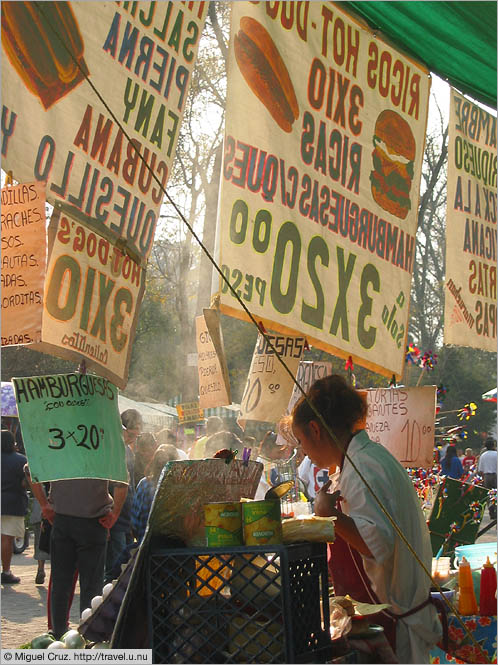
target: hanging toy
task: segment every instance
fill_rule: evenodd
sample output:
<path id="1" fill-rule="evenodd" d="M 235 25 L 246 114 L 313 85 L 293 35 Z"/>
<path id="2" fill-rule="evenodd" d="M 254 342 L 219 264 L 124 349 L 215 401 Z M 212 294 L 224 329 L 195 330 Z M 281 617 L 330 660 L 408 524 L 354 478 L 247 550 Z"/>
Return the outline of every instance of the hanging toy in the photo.
<path id="1" fill-rule="evenodd" d="M 469 505 L 469 509 L 472 515 L 471 524 L 479 524 L 481 520 L 482 516 L 483 506 L 479 501 L 474 501 Z"/>
<path id="2" fill-rule="evenodd" d="M 436 395 L 438 400 L 441 402 L 443 401 L 449 391 L 447 387 L 442 384 L 440 384 L 437 388 Z"/>
<path id="3" fill-rule="evenodd" d="M 405 362 L 409 364 L 418 365 L 420 356 L 420 350 L 414 345 L 410 343 L 406 348 Z"/>
<path id="4" fill-rule="evenodd" d="M 457 415 L 460 420 L 464 419 L 469 420 L 470 418 L 471 417 L 475 415 L 477 410 L 477 405 L 473 402 L 469 402 L 471 403 L 466 404 L 459 412 Z"/>
<path id="5" fill-rule="evenodd" d="M 437 355 L 430 350 L 424 353 L 421 359 L 421 364 L 424 369 L 428 371 L 432 371 L 437 363 Z"/>

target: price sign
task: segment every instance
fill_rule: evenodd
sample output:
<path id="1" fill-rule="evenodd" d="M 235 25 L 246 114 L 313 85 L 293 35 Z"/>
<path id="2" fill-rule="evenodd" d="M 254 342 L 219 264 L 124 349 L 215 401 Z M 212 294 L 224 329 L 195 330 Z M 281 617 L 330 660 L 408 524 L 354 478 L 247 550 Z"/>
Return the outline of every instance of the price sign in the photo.
<path id="1" fill-rule="evenodd" d="M 204 411 L 200 407 L 198 402 L 187 402 L 189 403 L 178 404 L 176 407 L 178 415 L 179 420 L 179 424 L 192 423 L 200 422 L 204 420 Z"/>
<path id="2" fill-rule="evenodd" d="M 104 378 L 88 374 L 63 374 L 48 376 L 13 378 L 23 439 L 32 477 L 35 482 L 75 478 L 98 478 L 127 482 L 127 475 L 122 427 L 118 406 L 117 388 Z"/>
<path id="3" fill-rule="evenodd" d="M 253 420 L 276 422 L 285 414 L 294 383 L 292 378 L 276 357 L 275 353 L 264 336 L 260 334 L 257 340 L 248 377 L 241 402 L 239 421 Z M 267 335 L 280 356 L 290 370 L 291 374 L 295 376 L 304 350 L 305 338 L 282 335 Z"/>
<path id="4" fill-rule="evenodd" d="M 384 445 L 403 466 L 431 468 L 433 460 L 435 416 L 436 400 L 436 385 L 410 388 L 383 388 L 365 391 L 368 408 L 365 428 L 371 439 Z"/>
<path id="5" fill-rule="evenodd" d="M 203 309 L 203 315 L 196 318 L 196 328 L 197 358 L 199 377 L 199 404 L 203 409 L 226 405 L 231 403 L 229 375 L 226 361 L 218 311 L 211 309 Z"/>

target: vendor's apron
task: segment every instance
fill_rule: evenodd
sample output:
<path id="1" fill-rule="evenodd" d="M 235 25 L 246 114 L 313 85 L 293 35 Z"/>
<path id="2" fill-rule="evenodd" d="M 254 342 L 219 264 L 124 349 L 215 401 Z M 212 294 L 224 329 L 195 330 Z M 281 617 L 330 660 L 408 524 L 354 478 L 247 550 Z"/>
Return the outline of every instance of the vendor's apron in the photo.
<path id="1" fill-rule="evenodd" d="M 328 564 L 329 572 L 333 580 L 335 595 L 342 596 L 348 594 L 356 601 L 380 605 L 380 601 L 373 590 L 369 579 L 364 569 L 361 555 L 336 533 L 334 544 L 329 544 L 328 557 Z M 440 614 L 443 627 L 443 648 L 448 651 L 448 635 L 446 609 L 442 601 L 429 595 L 428 599 L 410 610 L 402 614 L 396 614 L 387 609 L 376 615 L 376 623 L 382 626 L 386 637 L 396 654 L 396 625 L 398 620 L 414 614 L 431 603 L 435 605 Z"/>

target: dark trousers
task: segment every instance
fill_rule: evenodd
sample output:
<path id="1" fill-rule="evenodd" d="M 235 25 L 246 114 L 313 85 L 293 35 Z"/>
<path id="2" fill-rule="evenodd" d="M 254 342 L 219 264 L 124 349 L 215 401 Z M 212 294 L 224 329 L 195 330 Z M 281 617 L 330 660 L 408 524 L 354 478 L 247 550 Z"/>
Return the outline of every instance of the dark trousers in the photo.
<path id="1" fill-rule="evenodd" d="M 483 486 L 488 489 L 497 489 L 497 473 L 483 473 Z M 497 516 L 497 507 L 495 502 L 494 504 L 488 506 L 490 518 L 495 520 Z"/>
<path id="2" fill-rule="evenodd" d="M 112 575 L 112 571 L 126 546 L 127 542 L 127 535 L 126 531 L 118 531 L 113 528 L 110 531 L 110 537 L 107 543 L 107 547 L 105 567 L 105 582 L 109 582 L 113 579 L 115 579 Z"/>
<path id="3" fill-rule="evenodd" d="M 51 600 L 51 616 L 54 635 L 58 638 L 67 631 L 67 617 L 72 597 L 73 579 L 75 572 L 79 570 L 80 586 L 80 612 L 90 606 L 93 597 L 102 593 L 107 537 L 107 529 L 100 525 L 97 518 L 81 518 L 56 514 L 53 525 L 51 539 L 51 573 L 52 577 Z"/>

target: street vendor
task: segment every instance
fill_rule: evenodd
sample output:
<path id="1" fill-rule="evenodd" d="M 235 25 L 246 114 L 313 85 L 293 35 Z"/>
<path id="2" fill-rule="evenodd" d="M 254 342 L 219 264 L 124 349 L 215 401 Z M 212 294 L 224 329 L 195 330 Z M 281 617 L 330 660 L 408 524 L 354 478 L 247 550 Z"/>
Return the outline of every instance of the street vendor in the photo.
<path id="1" fill-rule="evenodd" d="M 332 547 L 331 564 L 335 584 L 345 579 L 354 580 L 355 588 L 345 589 L 357 601 L 388 603 L 391 609 L 383 624 L 399 663 L 429 663 L 429 650 L 440 639 L 441 627 L 435 608 L 430 604 L 430 579 L 408 549 L 352 465 L 352 461 L 427 568 L 431 569 L 432 554 L 429 534 L 417 496 L 407 472 L 385 447 L 370 440 L 366 432 L 355 425 L 364 420 L 367 407 L 361 395 L 340 376 L 332 375 L 316 381 L 307 393 L 307 397 L 321 415 L 331 433 L 325 428 L 305 397 L 296 403 L 290 417 L 294 435 L 312 462 L 321 468 L 337 467 L 337 471 L 318 493 L 315 502 L 315 514 L 322 516 L 336 516 L 335 531 L 348 554 L 339 561 L 334 559 L 334 543 Z"/>

